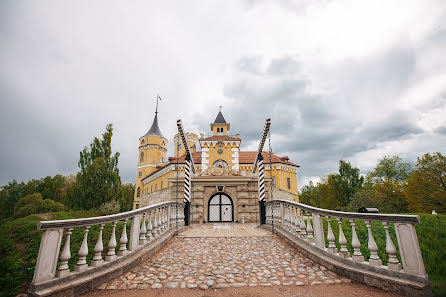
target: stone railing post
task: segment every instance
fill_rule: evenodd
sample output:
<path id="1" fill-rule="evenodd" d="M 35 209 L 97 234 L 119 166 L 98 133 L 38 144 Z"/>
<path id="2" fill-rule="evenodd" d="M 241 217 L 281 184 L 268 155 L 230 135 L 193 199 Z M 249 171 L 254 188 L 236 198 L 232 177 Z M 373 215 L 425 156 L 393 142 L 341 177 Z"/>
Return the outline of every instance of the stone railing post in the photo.
<path id="1" fill-rule="evenodd" d="M 63 234 L 63 229 L 58 229 L 56 230 L 46 230 L 43 232 L 41 241 L 34 275 L 33 280 L 34 283 L 49 280 L 55 277 L 56 270 L 58 261 L 61 243 L 62 238 Z"/>
<path id="2" fill-rule="evenodd" d="M 320 214 L 314 213 L 313 212 L 312 218 L 313 216 L 314 236 L 314 241 L 316 246 L 320 248 L 325 248 L 325 237 L 324 233 L 322 217 Z"/>
<path id="3" fill-rule="evenodd" d="M 137 215 L 132 218 L 131 225 L 129 240 L 129 248 L 128 246 L 129 251 L 133 251 L 134 250 L 138 247 L 139 243 L 140 229 L 140 217 L 141 216 Z"/>
<path id="4" fill-rule="evenodd" d="M 404 272 L 419 275 L 426 275 L 425 267 L 424 266 L 420 248 L 418 241 L 416 232 L 415 228 L 413 224 L 409 224 L 395 223 L 394 225 L 397 237 L 401 259 L 403 264 L 403 268 Z"/>

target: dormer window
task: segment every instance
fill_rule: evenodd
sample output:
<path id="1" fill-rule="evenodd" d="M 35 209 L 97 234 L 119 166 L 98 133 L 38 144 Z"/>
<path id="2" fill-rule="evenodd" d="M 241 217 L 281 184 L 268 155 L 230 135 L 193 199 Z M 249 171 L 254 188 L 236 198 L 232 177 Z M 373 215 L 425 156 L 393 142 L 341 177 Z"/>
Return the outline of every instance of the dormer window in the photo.
<path id="1" fill-rule="evenodd" d="M 145 142 L 144 138 L 141 142 L 141 144 L 144 144 Z"/>

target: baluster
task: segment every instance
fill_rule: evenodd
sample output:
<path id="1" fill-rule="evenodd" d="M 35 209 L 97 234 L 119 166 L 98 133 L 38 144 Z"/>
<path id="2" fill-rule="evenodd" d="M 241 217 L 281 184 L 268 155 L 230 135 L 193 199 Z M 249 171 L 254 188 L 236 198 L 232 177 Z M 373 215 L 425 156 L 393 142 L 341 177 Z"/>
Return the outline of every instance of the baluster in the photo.
<path id="1" fill-rule="evenodd" d="M 388 269 L 393 270 L 397 270 L 395 271 L 401 270 L 401 265 L 398 260 L 396 256 L 396 249 L 391 238 L 389 230 L 388 222 L 383 222 L 386 234 L 386 251 L 389 257 L 388 265 Z"/>
<path id="2" fill-rule="evenodd" d="M 283 224 L 282 224 L 284 228 L 284 229 L 288 229 L 288 205 L 283 205 Z"/>
<path id="3" fill-rule="evenodd" d="M 311 221 L 310 215 L 307 215 L 307 236 L 308 240 L 310 243 L 314 243 L 313 230 L 313 229 Z M 313 213 L 308 213 L 311 214 Z"/>
<path id="4" fill-rule="evenodd" d="M 347 242 L 347 241 L 344 234 L 342 226 L 342 218 L 336 218 L 337 222 L 338 220 L 339 228 L 339 241 L 340 247 L 339 256 L 344 257 L 342 258 L 347 258 L 350 256 L 346 246 Z"/>
<path id="5" fill-rule="evenodd" d="M 362 262 L 364 261 L 364 257 L 361 253 L 360 251 L 360 247 L 361 245 L 356 232 L 355 224 L 355 220 L 351 219 L 348 221 L 350 221 L 352 229 L 352 246 L 354 250 L 352 257 L 352 260 L 356 262 Z"/>
<path id="6" fill-rule="evenodd" d="M 147 213 L 145 212 L 143 213 L 143 217 L 142 219 L 140 231 L 139 244 L 142 245 L 146 243 L 146 235 L 147 231 L 146 226 L 146 217 Z"/>
<path id="7" fill-rule="evenodd" d="M 151 211 L 149 211 L 148 214 L 148 221 L 146 237 L 148 241 L 151 241 L 153 239 L 152 234 L 152 230 L 151 215 Z"/>
<path id="8" fill-rule="evenodd" d="M 66 238 L 64 247 L 61 254 L 60 255 L 59 260 L 60 258 L 60 265 L 57 272 L 57 277 L 63 277 L 69 274 L 70 272 L 68 264 L 69 259 L 71 258 L 70 245 L 70 236 L 72 233 L 73 228 L 68 228 L 66 232 Z"/>
<path id="9" fill-rule="evenodd" d="M 296 210 L 295 217 L 295 232 L 298 237 L 299 237 L 301 233 L 300 222 L 299 210 L 296 206 L 295 212 Z"/>
<path id="10" fill-rule="evenodd" d="M 292 212 L 292 208 L 289 204 L 287 207 L 287 212 L 286 217 L 287 221 L 286 225 L 288 230 L 291 231 L 292 231 L 292 225 L 291 220 Z"/>
<path id="11" fill-rule="evenodd" d="M 294 206 L 291 205 L 290 208 L 289 222 L 290 228 L 290 232 L 294 233 L 295 229 L 294 222 L 294 214 L 295 216 L 294 210 Z"/>
<path id="12" fill-rule="evenodd" d="M 328 230 L 327 233 L 327 239 L 329 243 L 328 246 L 327 250 L 328 252 L 333 254 L 337 252 L 337 249 L 335 243 L 335 238 L 332 228 L 329 215 L 328 217 L 327 215 Z"/>
<path id="13" fill-rule="evenodd" d="M 128 218 L 124 219 L 124 223 L 122 233 L 120 239 L 120 247 L 118 252 L 118 256 L 123 256 L 127 254 L 127 249 L 126 245 L 128 241 L 127 236 L 127 232 L 126 227 L 128 219 L 126 219 Z"/>
<path id="14" fill-rule="evenodd" d="M 157 220 L 157 213 L 156 209 L 152 210 L 154 211 L 154 217 L 153 228 L 152 232 L 153 238 L 156 238 L 157 236 L 157 231 L 158 227 Z"/>
<path id="15" fill-rule="evenodd" d="M 78 253 L 79 257 L 79 259 L 75 267 L 75 271 L 79 272 L 84 271 L 88 268 L 88 263 L 87 265 L 86 257 L 88 254 L 88 244 L 87 240 L 88 238 L 88 234 L 90 226 L 85 226 L 84 229 L 84 235 L 81 247 L 80 248 Z"/>
<path id="16" fill-rule="evenodd" d="M 117 222 L 116 221 L 111 224 L 113 224 L 111 237 L 108 246 L 108 252 L 106 258 L 105 256 L 105 261 L 110 262 L 116 259 L 117 257 L 115 253 L 115 248 L 117 244 L 116 241 L 116 234 L 115 234 Z"/>
<path id="17" fill-rule="evenodd" d="M 102 253 L 103 249 L 103 242 L 102 235 L 104 227 L 104 224 L 100 224 L 99 228 L 99 232 L 98 239 L 97 241 L 94 249 L 95 255 L 91 264 L 92 267 L 97 267 L 102 265 L 103 263 Z"/>
<path id="18" fill-rule="evenodd" d="M 158 221 L 158 229 L 157 231 L 159 235 L 162 233 L 162 208 L 159 208 Z"/>
<path id="19" fill-rule="evenodd" d="M 369 261 L 369 264 L 373 266 L 381 266 L 382 264 L 382 262 L 377 253 L 378 249 L 377 245 L 374 239 L 371 228 L 371 222 L 369 221 L 365 221 L 368 231 L 368 248 L 371 254 Z"/>
<path id="20" fill-rule="evenodd" d="M 302 209 L 301 216 L 300 226 L 301 232 L 300 236 L 302 239 L 306 239 L 307 238 L 306 227 L 305 221 L 304 218 L 305 213 Z"/>
<path id="21" fill-rule="evenodd" d="M 161 217 L 162 223 L 162 230 L 163 232 L 167 230 L 166 221 L 166 207 L 163 207 L 162 210 L 162 219 Z"/>

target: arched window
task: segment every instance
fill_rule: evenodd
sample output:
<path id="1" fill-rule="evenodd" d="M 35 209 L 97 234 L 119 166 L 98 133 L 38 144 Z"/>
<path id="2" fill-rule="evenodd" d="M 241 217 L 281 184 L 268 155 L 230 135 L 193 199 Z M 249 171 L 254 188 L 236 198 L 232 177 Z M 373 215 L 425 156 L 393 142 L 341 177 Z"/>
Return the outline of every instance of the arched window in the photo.
<path id="1" fill-rule="evenodd" d="M 141 152 L 140 157 L 140 162 L 143 162 L 144 160 L 144 152 Z"/>
<path id="2" fill-rule="evenodd" d="M 137 197 L 140 197 L 140 187 L 138 187 L 137 190 Z"/>
<path id="3" fill-rule="evenodd" d="M 213 165 L 214 166 L 220 166 L 224 167 L 228 166 L 227 162 L 226 162 L 223 160 L 218 160 L 214 162 Z"/>
<path id="4" fill-rule="evenodd" d="M 161 190 L 163 187 L 163 181 L 161 181 Z"/>

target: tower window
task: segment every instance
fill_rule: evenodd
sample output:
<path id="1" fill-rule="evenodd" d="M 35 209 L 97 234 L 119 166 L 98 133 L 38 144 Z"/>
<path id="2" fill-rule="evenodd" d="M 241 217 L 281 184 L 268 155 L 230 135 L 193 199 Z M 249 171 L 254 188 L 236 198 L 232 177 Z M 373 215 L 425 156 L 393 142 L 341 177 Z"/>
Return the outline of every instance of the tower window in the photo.
<path id="1" fill-rule="evenodd" d="M 140 157 L 140 162 L 143 162 L 144 160 L 144 152 L 141 152 Z"/>
<path id="2" fill-rule="evenodd" d="M 160 158 L 160 163 L 164 162 L 163 161 L 163 157 Z"/>
<path id="3" fill-rule="evenodd" d="M 139 177 L 142 177 L 142 171 L 139 171 Z"/>
<path id="4" fill-rule="evenodd" d="M 157 191 L 157 184 L 155 184 L 155 191 Z"/>
<path id="5" fill-rule="evenodd" d="M 161 181 L 161 190 L 163 187 L 163 181 Z"/>
<path id="6" fill-rule="evenodd" d="M 153 190 L 153 184 L 151 187 L 151 193 Z"/>
<path id="7" fill-rule="evenodd" d="M 287 178 L 287 186 L 289 190 L 291 188 L 290 183 L 290 178 Z"/>
<path id="8" fill-rule="evenodd" d="M 137 197 L 140 197 L 140 187 L 138 187 L 137 190 Z"/>

